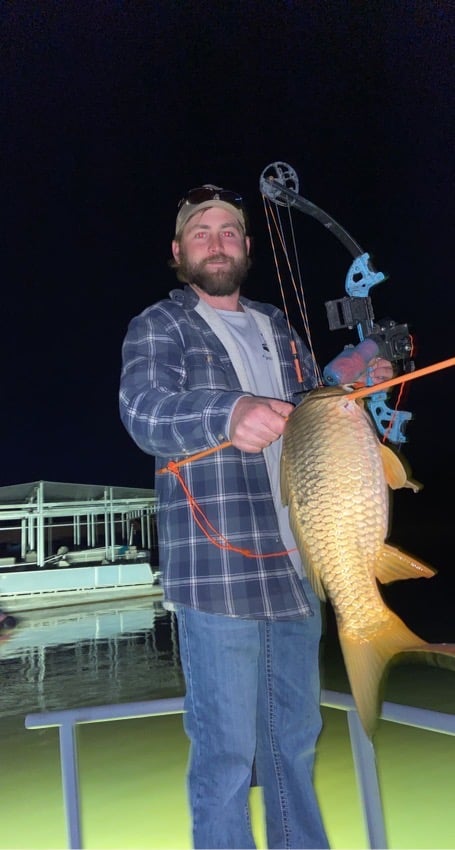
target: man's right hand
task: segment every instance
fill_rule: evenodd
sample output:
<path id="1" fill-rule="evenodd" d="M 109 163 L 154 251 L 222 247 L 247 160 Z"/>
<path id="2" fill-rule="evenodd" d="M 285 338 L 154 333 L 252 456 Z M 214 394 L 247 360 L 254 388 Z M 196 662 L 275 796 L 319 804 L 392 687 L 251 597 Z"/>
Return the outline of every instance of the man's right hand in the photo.
<path id="1" fill-rule="evenodd" d="M 287 418 L 293 410 L 293 405 L 277 399 L 253 396 L 244 396 L 237 401 L 232 413 L 230 427 L 230 440 L 235 447 L 243 451 L 252 452 L 258 452 L 268 446 L 282 435 L 285 427 Z"/>

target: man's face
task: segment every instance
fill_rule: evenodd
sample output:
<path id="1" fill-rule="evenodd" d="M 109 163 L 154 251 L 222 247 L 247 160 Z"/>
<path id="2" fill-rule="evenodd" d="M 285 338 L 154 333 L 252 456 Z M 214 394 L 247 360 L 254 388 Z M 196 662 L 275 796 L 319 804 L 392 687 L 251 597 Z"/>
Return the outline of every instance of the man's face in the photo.
<path id="1" fill-rule="evenodd" d="M 179 241 L 174 240 L 172 244 L 173 255 L 188 282 L 209 295 L 216 296 L 231 295 L 237 291 L 245 278 L 250 264 L 248 256 L 250 244 L 236 218 L 225 209 L 218 207 L 211 207 L 194 214 L 185 225 Z"/>

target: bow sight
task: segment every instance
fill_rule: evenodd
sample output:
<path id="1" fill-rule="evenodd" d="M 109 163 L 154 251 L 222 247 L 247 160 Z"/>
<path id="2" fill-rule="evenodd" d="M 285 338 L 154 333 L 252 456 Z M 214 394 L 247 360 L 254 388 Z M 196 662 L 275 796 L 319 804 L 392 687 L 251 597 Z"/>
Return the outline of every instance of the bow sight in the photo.
<path id="1" fill-rule="evenodd" d="M 369 256 L 344 228 L 326 212 L 298 194 L 299 185 L 298 176 L 292 167 L 282 162 L 276 162 L 269 165 L 262 173 L 260 179 L 260 191 L 263 196 L 279 206 L 294 207 L 317 220 L 338 238 L 354 258 L 346 277 L 345 288 L 348 296 L 325 303 L 330 330 L 356 328 L 360 339 L 360 344 L 348 347 L 324 369 L 323 376 L 326 384 L 346 384 L 354 382 L 366 369 L 373 356 L 380 356 L 392 362 L 398 373 L 414 371 L 414 364 L 411 358 L 412 343 L 407 324 L 398 324 L 388 317 L 377 322 L 368 291 L 375 285 L 386 280 L 386 275 L 374 269 Z M 380 433 L 392 442 L 401 443 L 407 441 L 402 428 L 412 415 L 404 411 L 392 411 L 385 403 L 386 393 L 374 393 L 366 403 Z"/>

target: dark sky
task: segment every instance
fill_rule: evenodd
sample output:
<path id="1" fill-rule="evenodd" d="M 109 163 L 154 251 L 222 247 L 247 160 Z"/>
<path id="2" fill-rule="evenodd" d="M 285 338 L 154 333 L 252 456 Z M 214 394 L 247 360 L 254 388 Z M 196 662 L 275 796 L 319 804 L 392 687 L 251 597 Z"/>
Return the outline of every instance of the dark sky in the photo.
<path id="1" fill-rule="evenodd" d="M 259 175 L 271 161 L 290 162 L 300 177 L 300 193 L 329 212 L 348 229 L 390 279 L 372 294 L 376 313 L 408 323 L 417 343 L 416 366 L 424 366 L 454 355 L 453 192 L 453 67 L 454 8 L 452 2 L 307 2 L 248 0 L 233 5 L 206 0 L 156 0 L 152 2 L 18 2 L 2 4 L 1 140 L 2 198 L 2 457 L 0 485 L 38 479 L 153 487 L 153 462 L 136 448 L 119 422 L 117 400 L 121 344 L 129 319 L 176 284 L 167 267 L 177 202 L 186 189 L 208 181 L 240 191 L 247 200 L 256 249 L 247 295 L 281 304 L 259 189 Z M 446 484 L 453 507 L 453 369 L 416 381 L 408 391 L 405 407 L 413 412 L 405 452 L 425 490 L 419 496 L 397 495 L 398 537 L 429 559 L 447 565 L 450 509 L 441 488 Z M 323 364 L 345 344 L 326 324 L 324 301 L 342 297 L 350 256 L 323 227 L 297 212 L 298 247 L 317 354 Z M 420 531 L 430 523 L 435 532 L 431 541 Z"/>

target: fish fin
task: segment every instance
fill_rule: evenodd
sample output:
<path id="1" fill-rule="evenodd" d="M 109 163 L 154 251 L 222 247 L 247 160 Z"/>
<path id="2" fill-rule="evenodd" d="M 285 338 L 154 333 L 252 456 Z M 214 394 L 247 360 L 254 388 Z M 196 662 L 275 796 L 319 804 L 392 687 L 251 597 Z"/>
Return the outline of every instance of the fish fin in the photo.
<path id="1" fill-rule="evenodd" d="M 380 446 L 381 454 L 381 458 L 385 476 L 387 483 L 391 489 L 409 488 L 416 492 L 422 489 L 423 485 L 409 477 L 408 472 L 404 463 L 391 448 L 381 443 Z"/>
<path id="2" fill-rule="evenodd" d="M 352 693 L 361 722 L 368 737 L 372 737 L 376 728 L 381 708 L 387 671 L 391 663 L 395 664 L 401 661 L 412 662 L 423 662 L 455 671 L 455 645 L 447 644 L 429 644 L 412 632 L 393 612 L 389 611 L 387 622 L 371 637 L 348 635 L 340 627 L 339 632 L 340 642 Z"/>
<path id="3" fill-rule="evenodd" d="M 391 545 L 384 544 L 375 572 L 376 578 L 383 584 L 388 584 L 395 581 L 406 579 L 431 578 L 438 572 L 434 568 L 430 567 L 419 560 Z"/>

